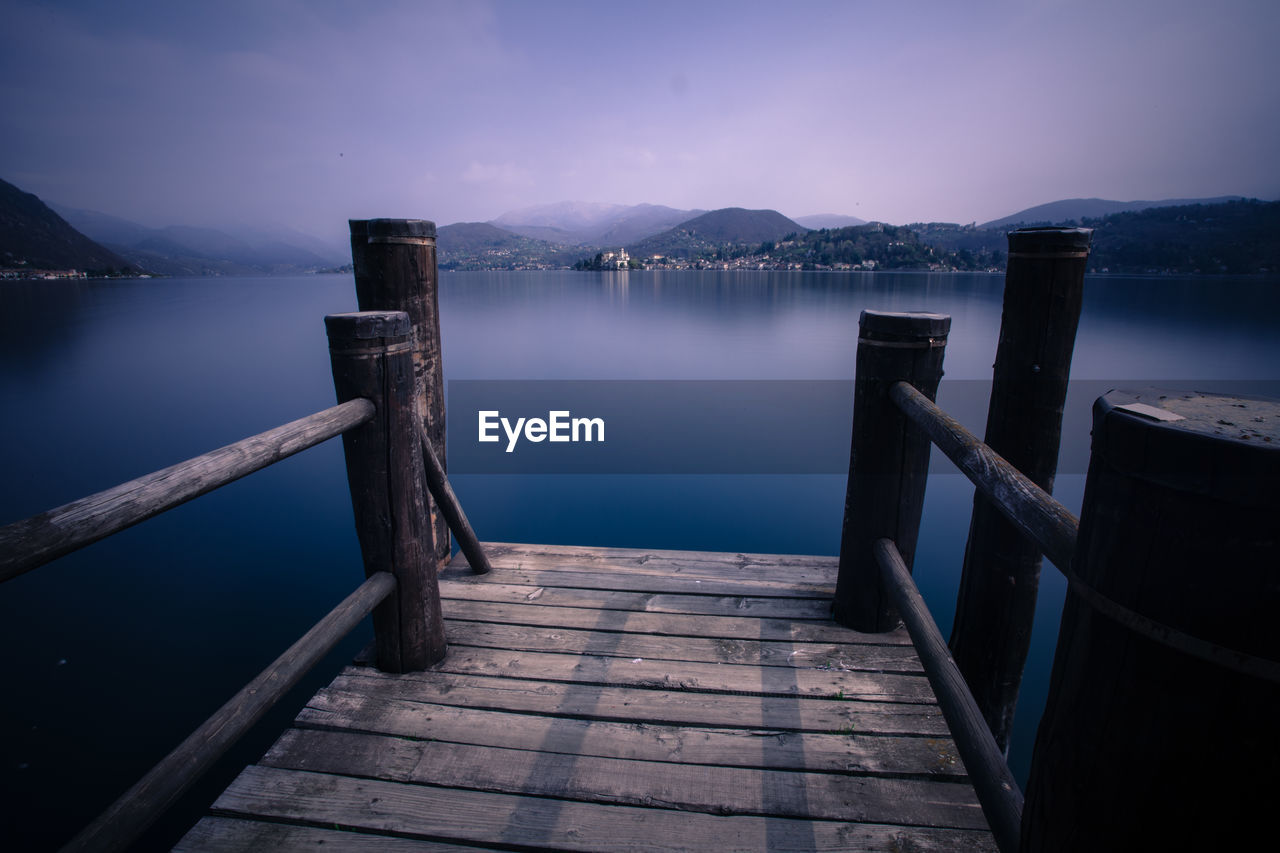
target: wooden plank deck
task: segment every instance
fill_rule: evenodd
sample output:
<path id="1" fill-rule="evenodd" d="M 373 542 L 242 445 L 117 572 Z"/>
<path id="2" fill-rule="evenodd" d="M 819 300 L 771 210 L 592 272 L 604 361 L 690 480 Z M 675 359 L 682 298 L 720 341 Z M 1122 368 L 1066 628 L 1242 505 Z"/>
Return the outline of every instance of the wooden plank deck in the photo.
<path id="1" fill-rule="evenodd" d="M 399 850 L 992 850 L 996 847 L 906 631 L 867 636 L 837 626 L 826 616 L 835 578 L 835 558 L 532 545 L 490 544 L 493 573 L 473 577 L 460 555 L 441 576 L 450 649 L 446 660 L 428 672 L 391 676 L 359 664 L 347 668 L 313 698 L 259 764 L 246 769 L 175 849 L 185 851 L 289 849 Z"/>

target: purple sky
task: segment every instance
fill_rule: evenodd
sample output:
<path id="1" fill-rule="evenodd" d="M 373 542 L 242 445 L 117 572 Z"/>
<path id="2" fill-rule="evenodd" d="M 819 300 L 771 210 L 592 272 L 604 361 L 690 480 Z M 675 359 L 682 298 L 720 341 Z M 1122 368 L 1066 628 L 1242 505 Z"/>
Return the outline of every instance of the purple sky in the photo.
<path id="1" fill-rule="evenodd" d="M 0 0 L 0 176 L 51 201 L 108 212 L 150 225 L 279 222 L 328 238 L 343 238 L 347 217 L 425 217 L 440 223 L 490 219 L 511 208 L 564 200 L 778 209 L 791 217 L 828 211 L 896 223 L 924 220 L 980 222 L 1058 198 L 1095 196 L 1123 200 L 1234 194 L 1280 198 L 1280 3 L 1275 0 L 964 2 L 536 2 L 305 2 L 298 0 L 30 3 Z"/>

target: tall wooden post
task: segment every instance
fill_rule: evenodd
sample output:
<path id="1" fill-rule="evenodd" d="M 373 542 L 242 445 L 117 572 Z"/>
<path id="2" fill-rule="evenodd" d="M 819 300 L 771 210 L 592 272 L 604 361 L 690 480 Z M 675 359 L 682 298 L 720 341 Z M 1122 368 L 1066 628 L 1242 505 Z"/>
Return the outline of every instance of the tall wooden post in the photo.
<path id="1" fill-rule="evenodd" d="M 417 404 L 419 414 L 438 459 L 447 467 L 442 349 L 438 305 L 438 278 L 434 223 L 426 220 L 373 219 L 349 221 L 357 300 L 360 311 L 405 311 L 410 317 L 416 342 L 413 357 L 419 390 Z M 435 537 L 437 568 L 450 558 L 450 543 L 447 522 L 432 500 L 427 500 Z"/>
<path id="2" fill-rule="evenodd" d="M 860 334 L 857 351 L 850 467 L 841 540 L 838 581 L 833 607 L 834 618 L 845 626 L 867 633 L 893 630 L 900 620 L 883 586 L 872 548 L 877 539 L 888 538 L 894 541 L 908 569 L 912 566 L 927 479 L 930 442 L 927 436 L 907 420 L 888 396 L 893 382 L 906 381 L 934 401 L 942 372 L 943 355 L 950 326 L 950 316 L 926 313 L 898 313 L 863 310 L 860 319 Z"/>
<path id="3" fill-rule="evenodd" d="M 1108 393 L 1094 404 L 1092 453 L 1072 570 L 1074 578 L 1065 603 L 1046 710 L 1038 732 L 1027 793 L 1022 835 L 1024 851 L 1251 849 L 1272 833 L 1280 758 L 1274 731 L 1280 700 L 1280 448 L 1280 401 L 1170 392 Z"/>
<path id="4" fill-rule="evenodd" d="M 335 388 L 339 402 L 361 397 L 371 400 L 378 411 L 372 420 L 343 434 L 349 484 L 366 575 L 389 570 L 397 580 L 396 593 L 374 610 L 378 667 L 391 673 L 421 670 L 443 658 L 446 648 L 434 557 L 435 540 L 427 520 L 422 451 L 418 432 L 413 356 L 413 329 L 405 312 L 366 312 L 325 316 Z"/>
<path id="5" fill-rule="evenodd" d="M 1057 468 L 1063 411 L 1081 305 L 1091 230 L 1079 228 L 1031 228 L 1010 232 L 1003 309 L 984 442 L 1051 495 Z M 949 646 L 1000 748 L 1006 752 L 1032 630 L 1041 564 L 1041 553 L 981 493 L 976 494 Z"/>

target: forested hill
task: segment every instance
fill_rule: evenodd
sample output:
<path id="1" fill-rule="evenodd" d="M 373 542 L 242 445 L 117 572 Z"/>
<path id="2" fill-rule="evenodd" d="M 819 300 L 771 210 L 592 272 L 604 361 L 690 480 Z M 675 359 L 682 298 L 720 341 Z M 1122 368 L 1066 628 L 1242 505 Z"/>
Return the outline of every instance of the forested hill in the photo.
<path id="1" fill-rule="evenodd" d="M 742 208 L 725 208 L 706 213 L 683 222 L 673 228 L 640 241 L 627 247 L 628 252 L 635 257 L 664 256 L 692 258 L 724 251 L 728 249 L 755 246 L 766 241 L 778 241 L 787 235 L 805 232 L 805 228 L 774 210 L 750 210 Z"/>
<path id="2" fill-rule="evenodd" d="M 139 272 L 130 263 L 77 231 L 36 196 L 0 179 L 0 268 L 24 270 L 75 270 L 92 274 L 135 274 Z"/>
<path id="3" fill-rule="evenodd" d="M 1117 273 L 1201 273 L 1249 274 L 1280 271 L 1280 203 L 1243 200 L 1219 204 L 1153 208 L 1141 211 L 1120 213 L 1097 219 L 1083 219 L 1080 224 L 1094 229 L 1090 261 L 1090 270 Z"/>

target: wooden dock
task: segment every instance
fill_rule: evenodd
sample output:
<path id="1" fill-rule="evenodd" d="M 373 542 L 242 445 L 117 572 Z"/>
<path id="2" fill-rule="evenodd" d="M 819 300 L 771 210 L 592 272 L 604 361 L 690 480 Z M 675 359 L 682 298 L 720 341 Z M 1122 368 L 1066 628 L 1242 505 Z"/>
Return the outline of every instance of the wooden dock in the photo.
<path id="1" fill-rule="evenodd" d="M 440 576 L 450 651 L 444 661 L 425 672 L 391 675 L 357 662 L 313 698 L 263 759 L 243 772 L 175 849 L 182 851 L 290 849 L 381 850 L 567 849 L 572 850 L 994 850 L 996 846 L 911 641 L 903 629 L 873 636 L 842 628 L 828 617 L 836 576 L 837 558 L 533 545 L 490 544 L 493 573 L 473 576 L 460 554 Z"/>

